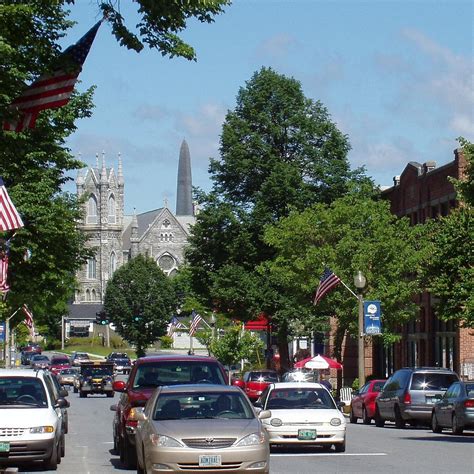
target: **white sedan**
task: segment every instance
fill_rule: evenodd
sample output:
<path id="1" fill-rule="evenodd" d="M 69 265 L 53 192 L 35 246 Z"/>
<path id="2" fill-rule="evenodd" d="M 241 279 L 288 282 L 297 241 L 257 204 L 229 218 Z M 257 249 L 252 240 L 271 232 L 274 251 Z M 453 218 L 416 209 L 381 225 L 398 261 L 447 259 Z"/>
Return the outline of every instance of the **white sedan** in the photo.
<path id="1" fill-rule="evenodd" d="M 298 445 L 305 444 L 320 445 L 330 450 L 333 444 L 336 452 L 344 452 L 346 445 L 346 422 L 343 414 L 326 388 L 319 383 L 301 382 L 289 382 L 287 383 L 272 383 L 265 389 L 255 406 L 265 410 L 270 410 L 272 415 L 269 419 L 262 420 L 269 435 L 269 441 L 271 445 Z"/>

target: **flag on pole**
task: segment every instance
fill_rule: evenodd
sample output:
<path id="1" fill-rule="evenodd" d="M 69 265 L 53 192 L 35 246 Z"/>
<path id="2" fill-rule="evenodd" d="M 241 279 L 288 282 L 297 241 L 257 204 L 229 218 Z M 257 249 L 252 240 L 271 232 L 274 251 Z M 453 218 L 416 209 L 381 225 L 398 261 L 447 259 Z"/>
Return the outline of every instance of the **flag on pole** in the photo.
<path id="1" fill-rule="evenodd" d="M 31 336 L 34 336 L 35 331 L 34 326 L 33 315 L 26 304 L 25 303 L 22 307 L 22 312 L 24 313 L 25 317 L 24 321 L 23 322 L 28 328 Z"/>
<path id="2" fill-rule="evenodd" d="M 8 282 L 8 270 L 9 258 L 10 244 L 9 246 L 10 241 L 9 240 L 5 242 L 5 247 L 0 249 L 0 293 L 7 293 L 10 288 Z"/>
<path id="3" fill-rule="evenodd" d="M 2 177 L 0 177 L 0 231 L 4 231 L 13 230 L 24 226 L 21 218 L 11 200 L 9 196 Z"/>
<path id="4" fill-rule="evenodd" d="M 73 91 L 75 84 L 82 69 L 83 64 L 88 54 L 101 22 L 100 20 L 76 43 L 70 46 L 62 53 L 58 59 L 58 65 L 56 69 L 53 73 L 42 76 L 25 89 L 22 94 L 11 103 L 10 108 L 20 111 L 20 119 L 16 122 L 4 122 L 4 130 L 20 132 L 27 128 L 34 128 L 37 117 L 41 110 L 50 109 L 61 107 L 67 104 Z"/>
<path id="5" fill-rule="evenodd" d="M 193 317 L 190 324 L 189 335 L 192 336 L 196 333 L 197 329 L 200 324 L 202 320 L 202 317 L 197 313 L 193 310 L 192 315 Z"/>
<path id="6" fill-rule="evenodd" d="M 176 329 L 186 329 L 186 326 L 178 320 L 176 316 L 173 316 L 173 317 L 170 321 L 167 334 L 170 338 L 173 335 Z"/>
<path id="7" fill-rule="evenodd" d="M 329 292 L 341 282 L 340 278 L 335 275 L 329 268 L 325 268 L 320 280 L 314 299 L 314 306 Z"/>

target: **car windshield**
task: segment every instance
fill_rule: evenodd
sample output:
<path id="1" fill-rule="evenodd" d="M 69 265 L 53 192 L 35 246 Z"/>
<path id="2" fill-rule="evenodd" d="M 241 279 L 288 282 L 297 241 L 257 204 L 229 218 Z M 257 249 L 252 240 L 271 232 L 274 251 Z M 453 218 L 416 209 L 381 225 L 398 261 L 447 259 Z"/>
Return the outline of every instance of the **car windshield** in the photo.
<path id="1" fill-rule="evenodd" d="M 255 419 L 254 411 L 242 393 L 234 392 L 207 392 L 203 391 L 196 393 L 169 393 L 158 396 L 153 413 L 153 420 L 213 419 L 216 418 L 235 419 Z"/>
<path id="2" fill-rule="evenodd" d="M 156 363 L 142 364 L 138 366 L 134 381 L 133 388 L 146 387 L 153 387 L 165 385 L 174 385 L 196 383 L 208 383 L 224 385 L 226 384 L 224 377 L 217 363 L 196 361 L 161 361 Z"/>
<path id="3" fill-rule="evenodd" d="M 272 390 L 266 402 L 265 410 L 280 409 L 335 409 L 336 407 L 334 402 L 327 390 L 323 389 L 305 388 L 284 388 Z"/>
<path id="4" fill-rule="evenodd" d="M 78 353 L 74 355 L 74 358 L 79 359 L 89 359 L 89 357 L 87 353 Z"/>
<path id="5" fill-rule="evenodd" d="M 459 379 L 455 374 L 431 373 L 414 373 L 412 379 L 411 390 L 442 390 L 446 391 L 450 385 Z"/>
<path id="6" fill-rule="evenodd" d="M 78 372 L 73 369 L 64 369 L 60 371 L 60 375 L 73 375 L 78 374 L 76 373 Z"/>
<path id="7" fill-rule="evenodd" d="M 276 373 L 268 372 L 251 372 L 249 376 L 249 381 L 256 382 L 278 382 L 278 377 Z"/>
<path id="8" fill-rule="evenodd" d="M 127 354 L 125 353 L 113 353 L 109 356 L 109 358 L 113 358 L 128 359 L 129 358 Z"/>
<path id="9" fill-rule="evenodd" d="M 32 361 L 49 361 L 49 358 L 47 356 L 41 355 L 36 355 L 31 358 Z"/>
<path id="10" fill-rule="evenodd" d="M 51 361 L 52 364 L 58 364 L 56 365 L 65 364 L 69 364 L 69 359 L 65 357 L 63 358 L 52 358 Z"/>
<path id="11" fill-rule="evenodd" d="M 110 375 L 112 375 L 112 368 L 106 367 L 86 367 L 84 368 L 83 368 L 82 372 L 84 376 L 100 377 Z"/>
<path id="12" fill-rule="evenodd" d="M 32 377 L 16 377 L 10 376 L 8 377 L 0 377 L 0 409 L 5 408 L 42 408 L 47 407 L 47 399 L 43 384 L 40 378 Z"/>

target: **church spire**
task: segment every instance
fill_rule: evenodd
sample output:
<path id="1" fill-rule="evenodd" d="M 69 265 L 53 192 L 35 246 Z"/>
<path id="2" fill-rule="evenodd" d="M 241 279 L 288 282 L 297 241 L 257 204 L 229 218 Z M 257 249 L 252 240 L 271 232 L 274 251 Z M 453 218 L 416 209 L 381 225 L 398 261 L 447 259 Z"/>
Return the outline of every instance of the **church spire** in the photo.
<path id="1" fill-rule="evenodd" d="M 192 190 L 191 161 L 188 144 L 184 138 L 180 149 L 178 169 L 177 188 L 176 213 L 177 216 L 193 216 Z"/>

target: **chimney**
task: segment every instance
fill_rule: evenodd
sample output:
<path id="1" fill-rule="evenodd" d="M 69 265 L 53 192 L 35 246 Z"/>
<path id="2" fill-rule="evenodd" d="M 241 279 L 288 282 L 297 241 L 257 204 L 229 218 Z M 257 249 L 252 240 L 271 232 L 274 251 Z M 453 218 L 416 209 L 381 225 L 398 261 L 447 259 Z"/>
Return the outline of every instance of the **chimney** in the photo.
<path id="1" fill-rule="evenodd" d="M 427 173 L 435 169 L 436 167 L 436 162 L 434 161 L 428 161 L 424 163 L 423 166 L 424 173 Z"/>
<path id="2" fill-rule="evenodd" d="M 394 186 L 399 186 L 400 184 L 400 175 L 397 175 L 393 177 L 393 180 Z"/>

